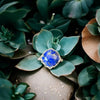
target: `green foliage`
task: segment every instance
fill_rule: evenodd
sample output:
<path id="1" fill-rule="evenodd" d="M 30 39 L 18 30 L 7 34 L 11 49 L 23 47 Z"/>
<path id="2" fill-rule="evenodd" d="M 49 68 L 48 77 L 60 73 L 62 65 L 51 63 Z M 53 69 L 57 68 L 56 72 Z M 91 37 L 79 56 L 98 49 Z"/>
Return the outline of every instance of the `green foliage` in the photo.
<path id="1" fill-rule="evenodd" d="M 39 11 L 43 18 L 44 17 L 46 20 L 48 16 L 48 0 L 44 0 L 40 1 L 42 0 L 37 0 L 37 7 Z"/>
<path id="2" fill-rule="evenodd" d="M 100 9 L 98 9 L 96 13 L 96 23 L 90 24 L 87 25 L 88 31 L 93 35 L 100 35 Z"/>
<path id="3" fill-rule="evenodd" d="M 15 51 L 19 49 L 24 48 L 26 45 L 25 36 L 23 32 L 17 32 L 14 34 L 7 29 L 3 26 L 1 27 L 0 38 L 0 54 L 3 55 L 1 54 L 12 57 L 13 56 Z"/>
<path id="4" fill-rule="evenodd" d="M 65 4 L 67 2 L 64 0 L 52 0 L 51 5 L 50 3 L 50 8 L 56 8 Z"/>
<path id="5" fill-rule="evenodd" d="M 33 93 L 27 93 L 24 97 L 25 100 L 30 100 L 35 97 L 35 94 Z"/>
<path id="6" fill-rule="evenodd" d="M 95 67 L 91 65 L 92 66 L 87 67 L 80 72 L 78 79 L 79 84 L 81 87 L 84 99 L 85 98 L 88 98 L 86 97 L 92 98 L 89 100 L 99 100 L 100 96 L 99 93 L 100 95 L 100 72 L 96 70 L 96 67 Z M 89 99 L 85 99 L 87 100 Z M 83 80 L 85 81 L 82 81 Z"/>
<path id="7" fill-rule="evenodd" d="M 26 26 L 25 28 L 25 24 L 23 20 L 23 19 L 29 11 L 28 9 L 24 9 L 24 8 L 19 9 L 13 8 L 15 9 L 10 9 L 12 5 L 16 4 L 18 2 L 12 2 L 7 4 L 6 4 L 1 7 L 2 12 L 1 10 L 0 15 L 0 23 L 1 25 L 5 25 L 11 28 L 12 27 L 20 31 L 24 31 L 23 30 L 26 32 L 28 32 L 28 30 Z"/>
<path id="8" fill-rule="evenodd" d="M 30 100 L 34 98 L 35 96 L 35 94 L 33 93 L 25 93 L 27 89 L 29 86 L 29 85 L 25 83 L 21 83 L 16 86 L 15 84 L 12 89 L 13 93 L 12 96 L 12 100 Z"/>
<path id="9" fill-rule="evenodd" d="M 37 37 L 37 38 L 35 42 L 36 49 L 39 53 L 43 53 L 47 48 L 48 50 L 47 44 L 50 40 L 51 44 L 53 40 L 53 36 L 52 33 L 46 30 L 42 30 L 44 31 L 40 31 L 40 33 Z"/>
<path id="10" fill-rule="evenodd" d="M 71 63 L 67 61 L 64 61 L 60 63 L 56 68 L 52 69 L 51 68 L 51 73 L 59 77 L 61 76 L 65 76 L 71 74 L 75 69 L 74 65 Z"/>
<path id="11" fill-rule="evenodd" d="M 21 83 L 17 85 L 13 85 L 9 80 L 7 80 L 5 75 L 1 70 L 0 72 L 0 91 L 1 91 L 0 95 L 0 99 L 3 100 L 3 99 L 8 100 L 30 100 L 34 98 L 35 97 L 35 93 L 30 93 L 32 92 L 28 93 L 28 91 L 26 94 L 27 89 L 29 86 L 29 85 L 25 83 Z"/>
<path id="12" fill-rule="evenodd" d="M 75 47 L 78 42 L 79 38 L 79 36 L 73 36 L 67 37 L 63 37 L 63 33 L 59 30 L 57 29 L 53 29 L 50 31 L 42 29 L 39 34 L 36 34 L 33 38 L 33 47 L 39 54 L 40 52 L 40 55 L 46 50 L 50 48 L 52 48 L 59 52 L 60 56 L 62 56 L 63 60 L 64 58 L 65 60 L 61 62 L 58 66 L 50 70 L 52 74 L 56 75 L 58 77 L 71 74 L 75 69 L 75 65 L 79 65 L 79 64 L 83 63 L 83 59 L 80 57 L 76 55 L 77 56 L 71 56 L 67 58 L 68 57 L 63 58 L 64 56 L 69 54 Z M 29 56 L 25 58 L 16 65 L 17 68 L 22 70 L 29 71 L 35 70 L 41 67 L 42 65 L 38 59 L 38 56 L 36 55 L 32 55 L 30 56 Z"/>
<path id="13" fill-rule="evenodd" d="M 80 39 L 80 34 L 83 28 L 90 19 L 94 18 L 94 16 L 96 19 L 96 23 L 91 24 L 87 25 L 88 31 L 94 36 L 99 36 L 100 34 L 100 8 L 100 1 L 98 0 L 29 0 L 31 1 L 25 0 L 0 0 L 0 100 L 30 100 L 34 98 L 36 94 L 32 93 L 26 93 L 28 86 L 26 83 L 21 83 L 17 85 L 13 85 L 9 80 L 6 80 L 12 75 L 11 72 L 13 72 L 14 66 L 19 69 L 21 70 L 28 71 L 34 71 L 42 67 L 43 67 L 43 65 L 39 60 L 38 58 L 43 54 L 45 50 L 52 48 L 57 51 L 63 60 L 56 67 L 52 69 L 50 69 L 50 72 L 57 77 L 71 75 L 75 70 L 77 74 L 80 73 L 78 77 L 78 82 L 82 89 L 82 92 L 84 96 L 85 100 L 99 100 L 100 94 L 100 72 L 99 74 L 100 68 L 100 64 L 94 62 L 90 60 L 92 59 L 86 59 L 85 63 L 84 61 L 86 54 L 84 54 L 83 50 L 81 47 L 79 39 Z M 97 54 L 98 54 L 100 58 L 100 46 L 99 44 Z M 92 66 L 86 67 L 82 70 L 81 68 L 82 68 L 87 65 L 91 65 Z M 96 14 L 96 18 L 95 16 L 95 12 Z M 81 69 L 82 71 L 80 72 Z"/>
<path id="14" fill-rule="evenodd" d="M 95 71 L 97 71 L 95 67 L 91 65 L 92 66 L 87 67 L 81 71 L 78 77 L 78 82 L 81 87 L 84 86 L 86 86 L 92 84 L 93 81 L 95 80 L 97 72 Z M 84 81 L 83 82 L 83 80 L 84 80 Z"/>
<path id="15" fill-rule="evenodd" d="M 38 61 L 38 57 L 35 55 L 31 55 L 27 57 L 20 61 L 16 66 L 16 68 L 20 69 L 21 70 L 29 71 L 33 71 L 41 67 L 43 65 Z"/>
<path id="16" fill-rule="evenodd" d="M 10 2 L 12 3 L 8 3 L 0 7 L 0 13 L 1 13 L 5 12 L 8 8 L 18 3 L 19 2 Z"/>
<path id="17" fill-rule="evenodd" d="M 71 0 L 67 2 L 66 3 L 63 9 L 63 14 L 65 17 L 74 18 L 79 18 L 86 15 L 88 12 L 90 7 L 93 3 L 93 0 Z"/>
<path id="18" fill-rule="evenodd" d="M 78 43 L 79 37 L 77 36 L 72 37 L 74 36 L 70 37 L 64 37 L 61 39 L 59 44 L 61 45 L 61 50 L 59 52 L 61 55 L 62 56 L 68 55 L 76 45 Z M 69 46 L 69 44 L 70 44 L 70 45 Z"/>
<path id="19" fill-rule="evenodd" d="M 96 15 L 96 20 L 99 26 L 100 26 L 100 9 L 98 9 Z"/>
<path id="20" fill-rule="evenodd" d="M 72 55 L 66 58 L 66 59 L 71 62 L 71 63 L 75 65 L 79 65 L 83 63 L 84 63 L 84 62 L 83 58 L 77 55 Z"/>
<path id="21" fill-rule="evenodd" d="M 88 24 L 87 27 L 89 31 L 92 35 L 99 35 L 98 28 L 98 27 L 97 23 L 92 23 L 94 24 Z"/>
<path id="22" fill-rule="evenodd" d="M 8 80 L 1 78 L 0 79 L 0 91 L 2 91 L 0 94 L 0 99 L 3 100 L 3 99 L 7 100 L 11 100 L 12 92 L 12 88 L 11 90 L 12 86 L 11 82 L 8 81 Z"/>
<path id="23" fill-rule="evenodd" d="M 69 25 L 70 25 L 71 21 L 70 19 L 65 19 L 63 16 L 56 14 L 56 16 L 54 12 L 52 15 L 50 20 L 49 18 L 47 22 L 44 21 L 46 20 L 42 20 L 44 19 L 40 16 L 41 15 L 37 13 L 35 14 L 34 14 L 33 18 L 30 18 L 27 22 L 28 24 L 31 28 L 33 30 L 36 32 L 38 32 L 42 29 L 41 28 L 48 30 L 54 29 L 58 29 L 65 33 L 68 29 Z"/>

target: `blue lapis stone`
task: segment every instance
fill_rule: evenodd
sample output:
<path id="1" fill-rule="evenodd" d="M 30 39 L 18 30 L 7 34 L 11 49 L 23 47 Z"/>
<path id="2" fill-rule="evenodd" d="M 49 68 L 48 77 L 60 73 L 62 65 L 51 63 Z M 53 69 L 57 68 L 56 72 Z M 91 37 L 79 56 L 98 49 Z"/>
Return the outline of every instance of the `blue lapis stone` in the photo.
<path id="1" fill-rule="evenodd" d="M 56 67 L 54 66 L 58 65 L 58 63 L 59 63 L 61 59 L 59 54 L 58 53 L 58 52 L 51 48 L 51 49 L 46 50 L 42 55 L 41 57 L 41 61 L 44 65 L 50 69 Z"/>

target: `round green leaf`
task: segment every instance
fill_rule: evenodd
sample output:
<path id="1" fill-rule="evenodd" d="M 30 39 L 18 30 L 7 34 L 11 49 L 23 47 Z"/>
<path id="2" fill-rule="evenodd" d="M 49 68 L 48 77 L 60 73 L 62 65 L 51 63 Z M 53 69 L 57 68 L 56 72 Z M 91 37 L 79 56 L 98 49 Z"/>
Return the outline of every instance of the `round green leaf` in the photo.
<path id="1" fill-rule="evenodd" d="M 75 69 L 74 65 L 68 61 L 64 61 L 62 62 L 58 65 L 58 66 L 53 69 L 51 69 L 51 73 L 58 77 L 63 76 L 65 76 L 71 74 Z"/>
<path id="2" fill-rule="evenodd" d="M 4 12 L 5 10 L 14 5 L 18 3 L 19 2 L 15 1 L 13 2 L 7 3 L 1 7 L 0 8 L 0 13 Z"/>
<path id="3" fill-rule="evenodd" d="M 68 30 L 69 25 L 71 21 L 72 20 L 66 20 L 64 24 L 63 22 L 62 26 L 61 23 L 59 26 L 55 27 L 60 30 L 64 33 Z"/>
<path id="4" fill-rule="evenodd" d="M 0 100 L 12 100 L 12 96 L 11 98 L 12 94 L 12 92 L 11 88 L 6 87 L 4 86 L 5 87 L 0 87 L 0 92 L 1 90 L 0 95 Z M 2 85 L 3 85 L 3 84 L 2 83 Z"/>
<path id="5" fill-rule="evenodd" d="M 25 34 L 22 32 L 16 32 L 15 37 L 16 38 L 12 41 L 10 43 L 11 46 L 18 49 L 20 48 L 21 49 L 25 47 L 26 45 Z"/>
<path id="6" fill-rule="evenodd" d="M 70 56 L 66 59 L 75 65 L 78 65 L 83 63 L 84 62 L 83 58 L 77 55 L 74 55 Z"/>
<path id="7" fill-rule="evenodd" d="M 27 71 L 31 71 L 39 69 L 42 65 L 40 62 L 40 60 L 39 62 L 37 56 L 33 55 L 31 55 L 27 57 L 20 61 L 15 67 L 21 70 Z"/>
<path id="8" fill-rule="evenodd" d="M 98 9 L 96 15 L 96 20 L 100 27 L 100 9 Z"/>
<path id="9" fill-rule="evenodd" d="M 16 100 L 25 100 L 23 97 L 19 96 L 18 97 L 17 95 Z"/>
<path id="10" fill-rule="evenodd" d="M 50 8 L 55 8 L 65 4 L 66 1 L 64 0 L 52 0 L 51 5 L 50 3 Z"/>
<path id="11" fill-rule="evenodd" d="M 12 86 L 11 82 L 5 79 L 0 78 L 0 92 L 1 90 L 0 95 L 0 100 L 11 100 L 12 92 Z"/>
<path id="12" fill-rule="evenodd" d="M 47 45 L 48 41 L 53 41 L 53 36 L 51 32 L 46 30 L 42 30 L 41 32 L 40 30 L 40 33 L 37 38 L 36 42 L 35 46 L 36 44 L 36 49 L 39 53 L 43 53 L 46 49 L 48 49 Z"/>
<path id="13" fill-rule="evenodd" d="M 92 66 L 87 67 L 81 71 L 78 77 L 78 82 L 80 86 L 86 86 L 92 84 L 92 83 L 95 79 L 96 77 L 97 71 L 95 67 L 91 65 Z M 83 80 L 84 80 L 84 81 L 83 82 Z"/>
<path id="14" fill-rule="evenodd" d="M 92 23 L 94 24 L 88 24 L 87 27 L 89 32 L 93 35 L 99 35 L 98 28 L 98 27 L 97 23 Z"/>
<path id="15" fill-rule="evenodd" d="M 29 100 L 33 99 L 36 95 L 33 93 L 27 93 L 24 97 L 25 100 Z"/>
<path id="16" fill-rule="evenodd" d="M 93 1 L 94 0 L 89 0 L 89 2 L 86 0 L 71 0 L 67 2 L 66 3 L 63 9 L 63 14 L 65 17 L 74 18 L 79 18 L 87 14 L 89 10 L 89 7 L 92 5 Z M 89 3 L 89 4 L 88 5 L 88 3 Z"/>
<path id="17" fill-rule="evenodd" d="M 8 46 L 2 42 L 0 42 L 0 53 L 3 54 L 8 54 L 13 52 L 17 49 L 13 49 Z"/>
<path id="18" fill-rule="evenodd" d="M 44 0 L 40 1 L 42 0 L 37 0 L 37 7 L 39 11 L 42 16 L 42 17 L 47 18 L 48 16 L 48 0 Z"/>
<path id="19" fill-rule="evenodd" d="M 9 81 L 5 79 L 1 78 L 0 79 L 0 87 L 5 87 L 12 88 L 12 83 Z"/>
<path id="20" fill-rule="evenodd" d="M 70 37 L 64 37 L 60 40 L 61 50 L 59 52 L 61 56 L 65 56 L 65 55 L 69 54 L 76 45 L 78 43 L 79 37 L 80 36 L 72 36 Z"/>
<path id="21" fill-rule="evenodd" d="M 58 29 L 51 29 L 53 30 L 49 30 L 52 32 L 54 39 L 61 39 L 63 35 L 62 31 Z"/>
<path id="22" fill-rule="evenodd" d="M 20 83 L 16 88 L 15 90 L 15 94 L 18 95 L 18 94 L 22 95 L 26 90 L 28 88 L 28 84 L 24 83 Z"/>
<path id="23" fill-rule="evenodd" d="M 37 39 L 38 35 L 39 34 L 35 34 L 32 41 L 33 48 L 36 50 L 36 43 L 35 43 Z"/>
<path id="24" fill-rule="evenodd" d="M 5 12 L 1 13 L 0 14 L 0 20 L 1 26 L 3 23 L 3 25 L 7 24 L 6 25 L 10 23 L 11 25 L 15 25 L 15 23 L 26 16 L 29 11 L 28 9 L 16 9 L 12 10 L 6 10 Z M 15 28 L 16 28 L 16 27 L 15 26 Z"/>

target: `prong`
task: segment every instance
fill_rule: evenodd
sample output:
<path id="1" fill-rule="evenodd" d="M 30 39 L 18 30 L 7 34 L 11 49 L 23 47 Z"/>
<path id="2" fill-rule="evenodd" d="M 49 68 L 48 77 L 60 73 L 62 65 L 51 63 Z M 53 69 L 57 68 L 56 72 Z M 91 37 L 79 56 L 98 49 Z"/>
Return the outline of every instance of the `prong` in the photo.
<path id="1" fill-rule="evenodd" d="M 41 61 L 41 56 L 37 59 Z"/>

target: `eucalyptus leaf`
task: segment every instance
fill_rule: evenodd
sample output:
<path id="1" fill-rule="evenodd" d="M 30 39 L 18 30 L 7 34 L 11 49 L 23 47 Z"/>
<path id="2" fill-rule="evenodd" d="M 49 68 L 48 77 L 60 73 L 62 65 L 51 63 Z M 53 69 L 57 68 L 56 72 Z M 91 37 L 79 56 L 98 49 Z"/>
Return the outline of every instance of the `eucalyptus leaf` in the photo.
<path id="1" fill-rule="evenodd" d="M 56 67 L 52 69 L 51 68 L 51 73 L 56 76 L 59 77 L 61 76 L 65 76 L 70 74 L 75 70 L 75 66 L 70 62 L 68 61 L 64 61 L 62 62 Z"/>
<path id="2" fill-rule="evenodd" d="M 66 1 L 64 0 L 52 0 L 51 5 L 50 3 L 50 8 L 54 8 L 64 5 Z"/>
<path id="3" fill-rule="evenodd" d="M 57 29 L 51 29 L 50 31 L 52 32 L 54 39 L 61 39 L 63 35 L 63 32 L 61 30 Z"/>
<path id="4" fill-rule="evenodd" d="M 41 24 L 40 21 L 39 23 L 40 19 L 39 20 L 38 22 L 37 19 L 33 18 L 32 18 L 28 20 L 27 23 L 31 28 L 33 31 L 38 32 L 39 32 L 44 25 L 45 24 Z"/>
<path id="5" fill-rule="evenodd" d="M 97 72 L 96 68 L 92 65 L 91 66 L 84 68 L 80 73 L 78 77 L 78 82 L 81 87 L 84 86 L 86 86 L 92 84 L 93 81 L 95 80 Z M 84 81 L 83 82 L 83 80 L 84 80 Z"/>
<path id="6" fill-rule="evenodd" d="M 12 96 L 11 98 L 12 94 L 12 92 L 11 88 L 10 88 L 3 86 L 4 87 L 0 87 L 0 91 L 2 91 L 0 94 L 0 100 L 12 100 Z"/>
<path id="7" fill-rule="evenodd" d="M 6 87 L 11 88 L 12 88 L 12 83 L 9 81 L 5 79 L 1 78 L 0 79 L 0 88 Z"/>
<path id="8" fill-rule="evenodd" d="M 53 43 L 52 46 L 52 48 L 59 52 L 59 51 L 61 48 L 60 44 L 56 43 Z"/>
<path id="9" fill-rule="evenodd" d="M 0 53 L 3 54 L 8 54 L 13 52 L 17 49 L 13 49 L 2 42 L 0 42 Z"/>
<path id="10" fill-rule="evenodd" d="M 92 24 L 88 24 L 87 27 L 89 32 L 93 35 L 99 35 L 97 24 L 98 23 L 94 23 Z"/>
<path id="11" fill-rule="evenodd" d="M 25 100 L 29 100 L 33 99 L 36 95 L 33 93 L 27 93 L 24 97 Z"/>
<path id="12" fill-rule="evenodd" d="M 41 30 L 37 38 L 36 42 L 35 46 L 36 44 L 36 49 L 39 53 L 43 53 L 46 49 L 48 49 L 47 45 L 48 41 L 53 41 L 53 36 L 51 32 L 46 30 Z"/>
<path id="13" fill-rule="evenodd" d="M 19 96 L 15 98 L 17 99 L 15 100 L 25 100 L 23 97 Z"/>
<path id="14" fill-rule="evenodd" d="M 73 36 L 69 37 L 64 37 L 60 40 L 61 50 L 59 52 L 61 56 L 64 56 L 70 53 L 76 45 L 78 43 L 79 37 L 80 36 Z"/>
<path id="15" fill-rule="evenodd" d="M 35 34 L 32 40 L 32 45 L 35 50 L 36 50 L 36 44 L 35 43 L 37 39 L 38 35 L 39 34 Z"/>
<path id="16" fill-rule="evenodd" d="M 44 17 L 46 20 L 48 16 L 48 0 L 44 0 L 40 1 L 42 0 L 37 0 L 37 7 L 39 11 L 43 18 Z"/>
<path id="17" fill-rule="evenodd" d="M 15 91 L 15 95 L 21 94 L 22 95 L 26 90 L 29 86 L 27 86 L 29 85 L 25 83 L 21 83 L 16 87 Z"/>
<path id="18" fill-rule="evenodd" d="M 86 0 L 71 0 L 67 2 L 66 3 L 63 9 L 63 14 L 65 17 L 74 18 L 79 18 L 86 15 L 88 13 L 89 9 L 89 7 L 93 4 L 93 0 L 89 0 L 89 2 Z M 89 3 L 89 4 L 88 5 L 88 3 Z"/>
<path id="19" fill-rule="evenodd" d="M 66 32 L 71 21 L 72 20 L 67 20 L 69 21 L 65 21 L 67 22 L 63 24 L 58 26 L 59 27 L 55 27 L 65 33 Z"/>
<path id="20" fill-rule="evenodd" d="M 42 65 L 40 62 L 40 60 L 39 62 L 37 56 L 33 55 L 31 55 L 21 60 L 15 67 L 21 70 L 28 71 L 33 71 L 39 69 Z"/>
<path id="21" fill-rule="evenodd" d="M 15 35 L 14 41 L 13 39 L 10 43 L 11 46 L 12 44 L 12 47 L 19 49 L 21 49 L 25 47 L 26 45 L 25 34 L 22 32 L 17 31 Z"/>
<path id="22" fill-rule="evenodd" d="M 12 85 L 11 82 L 5 79 L 0 78 L 0 92 L 1 90 L 0 96 L 0 100 L 11 100 L 12 92 L 11 87 L 12 89 Z"/>
<path id="23" fill-rule="evenodd" d="M 8 9 L 6 8 L 8 8 L 18 3 L 19 2 L 15 1 L 13 2 L 7 3 L 1 7 L 0 8 L 0 13 L 2 13 Z"/>
<path id="24" fill-rule="evenodd" d="M 25 17 L 26 15 L 26 14 L 30 11 L 26 9 L 18 9 L 14 10 L 6 10 L 5 12 L 1 13 L 0 14 L 0 23 L 4 25 L 9 25 L 9 27 L 15 27 L 13 28 L 17 29 L 19 28 L 14 25 L 19 21 L 17 20 L 19 20 Z M 22 25 L 24 24 L 20 24 L 20 26 L 22 27 L 24 26 L 21 26 Z"/>
<path id="25" fill-rule="evenodd" d="M 49 24 L 50 25 L 46 25 L 41 28 L 43 29 L 50 30 L 55 28 L 53 25 Z"/>
<path id="26" fill-rule="evenodd" d="M 96 20 L 99 26 L 100 26 L 100 9 L 98 9 L 96 15 Z"/>
<path id="27" fill-rule="evenodd" d="M 64 34 L 66 32 L 68 28 L 71 21 L 72 20 L 66 19 L 60 15 L 55 15 L 54 19 L 50 22 L 50 25 L 54 26 L 55 28 L 61 30 Z"/>
<path id="28" fill-rule="evenodd" d="M 17 30 L 24 32 L 29 32 L 30 29 L 28 28 L 27 24 L 25 24 L 24 20 L 21 19 L 17 21 L 14 25 L 14 28 L 15 26 Z"/>
<path id="29" fill-rule="evenodd" d="M 66 59 L 75 65 L 79 65 L 83 63 L 84 62 L 83 58 L 77 55 L 72 55 L 70 56 Z"/>

